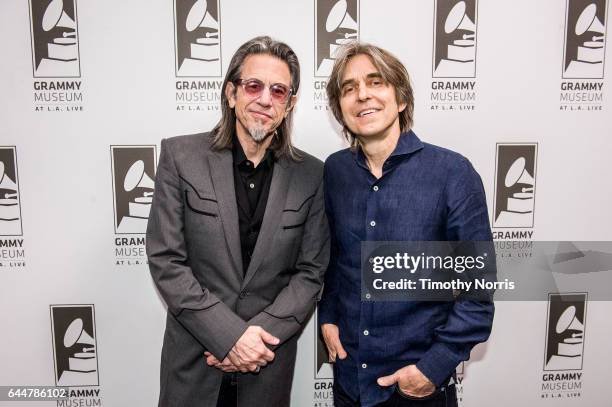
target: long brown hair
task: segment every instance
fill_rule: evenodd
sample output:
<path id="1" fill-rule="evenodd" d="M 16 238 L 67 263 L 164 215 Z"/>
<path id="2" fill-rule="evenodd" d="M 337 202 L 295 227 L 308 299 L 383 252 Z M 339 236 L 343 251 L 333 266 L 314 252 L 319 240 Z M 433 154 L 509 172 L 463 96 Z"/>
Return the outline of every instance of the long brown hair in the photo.
<path id="1" fill-rule="evenodd" d="M 296 95 L 299 89 L 300 77 L 300 68 L 297 56 L 287 44 L 274 40 L 268 36 L 260 36 L 252 39 L 243 44 L 232 57 L 222 86 L 221 99 L 221 105 L 222 113 L 221 118 L 211 132 L 213 138 L 212 147 L 217 150 L 231 148 L 236 124 L 236 115 L 234 109 L 230 108 L 228 99 L 224 91 L 229 83 L 235 83 L 240 79 L 242 66 L 247 56 L 258 54 L 265 54 L 273 56 L 285 62 L 290 70 L 292 95 Z M 291 133 L 293 113 L 292 108 L 276 130 L 270 147 L 277 157 L 284 157 L 296 160 L 301 158 L 291 142 Z"/>

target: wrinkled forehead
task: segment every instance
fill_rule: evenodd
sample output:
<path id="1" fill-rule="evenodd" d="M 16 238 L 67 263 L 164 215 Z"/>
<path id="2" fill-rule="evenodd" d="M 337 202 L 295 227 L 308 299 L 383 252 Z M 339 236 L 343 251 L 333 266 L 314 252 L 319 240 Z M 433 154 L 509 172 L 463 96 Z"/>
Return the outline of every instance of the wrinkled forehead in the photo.
<path id="1" fill-rule="evenodd" d="M 246 57 L 241 66 L 240 71 L 240 75 L 242 79 L 257 79 L 267 84 L 280 83 L 290 86 L 291 82 L 291 76 L 289 66 L 286 62 L 275 56 L 267 54 L 253 54 Z"/>

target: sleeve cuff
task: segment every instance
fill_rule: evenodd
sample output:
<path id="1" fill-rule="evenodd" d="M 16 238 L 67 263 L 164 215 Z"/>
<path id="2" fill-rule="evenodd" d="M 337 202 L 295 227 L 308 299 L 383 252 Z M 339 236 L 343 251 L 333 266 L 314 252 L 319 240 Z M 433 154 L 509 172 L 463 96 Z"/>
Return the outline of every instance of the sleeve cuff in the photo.
<path id="1" fill-rule="evenodd" d="M 337 325 L 337 320 L 335 311 L 335 307 L 331 306 L 327 301 L 323 300 L 318 303 L 317 312 L 317 323 L 320 325 L 327 323 Z"/>
<path id="2" fill-rule="evenodd" d="M 450 349 L 444 344 L 440 343 L 436 343 L 428 350 L 416 365 L 419 370 L 437 387 L 439 387 L 443 384 L 445 380 L 451 376 L 460 362 L 453 355 Z"/>
<path id="3" fill-rule="evenodd" d="M 269 333 L 280 339 L 279 345 L 269 347 L 274 349 L 291 338 L 293 336 L 300 331 L 302 325 L 298 323 L 296 319 L 291 317 L 289 318 L 278 318 L 264 311 L 256 315 L 246 323 L 250 326 L 260 326 Z"/>
<path id="4" fill-rule="evenodd" d="M 218 360 L 222 361 L 227 355 L 231 349 L 248 327 L 247 323 L 234 313 L 224 303 L 220 302 L 205 310 L 195 310 L 184 309 L 177 318 L 203 346 L 214 355 Z"/>

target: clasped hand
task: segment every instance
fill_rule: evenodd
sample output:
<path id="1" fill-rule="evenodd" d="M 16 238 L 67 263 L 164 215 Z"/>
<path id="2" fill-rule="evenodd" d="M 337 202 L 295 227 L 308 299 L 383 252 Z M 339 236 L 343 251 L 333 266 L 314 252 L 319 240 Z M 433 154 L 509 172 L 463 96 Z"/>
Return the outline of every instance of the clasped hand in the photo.
<path id="1" fill-rule="evenodd" d="M 239 371 L 244 373 L 251 372 L 257 372 L 260 368 L 265 366 L 274 359 L 274 353 L 266 345 L 278 345 L 281 341 L 269 333 L 259 326 L 249 326 L 232 348 L 226 357 L 221 362 L 209 352 L 205 352 L 206 362 L 209 366 L 213 366 L 225 372 L 234 372 Z"/>

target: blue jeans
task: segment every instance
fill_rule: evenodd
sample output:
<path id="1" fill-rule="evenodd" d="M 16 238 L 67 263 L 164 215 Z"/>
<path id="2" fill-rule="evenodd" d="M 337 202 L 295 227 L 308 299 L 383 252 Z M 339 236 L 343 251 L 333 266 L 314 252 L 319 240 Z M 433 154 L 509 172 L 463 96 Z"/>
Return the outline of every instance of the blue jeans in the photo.
<path id="1" fill-rule="evenodd" d="M 436 391 L 430 395 L 422 398 L 415 398 L 402 393 L 396 385 L 395 391 L 391 397 L 386 401 L 377 405 L 376 407 L 457 407 L 457 401 L 455 385 L 447 385 L 441 389 L 436 389 Z M 339 385 L 335 380 L 333 388 L 334 402 L 334 407 L 361 407 L 360 401 L 355 401 L 350 398 Z"/>

